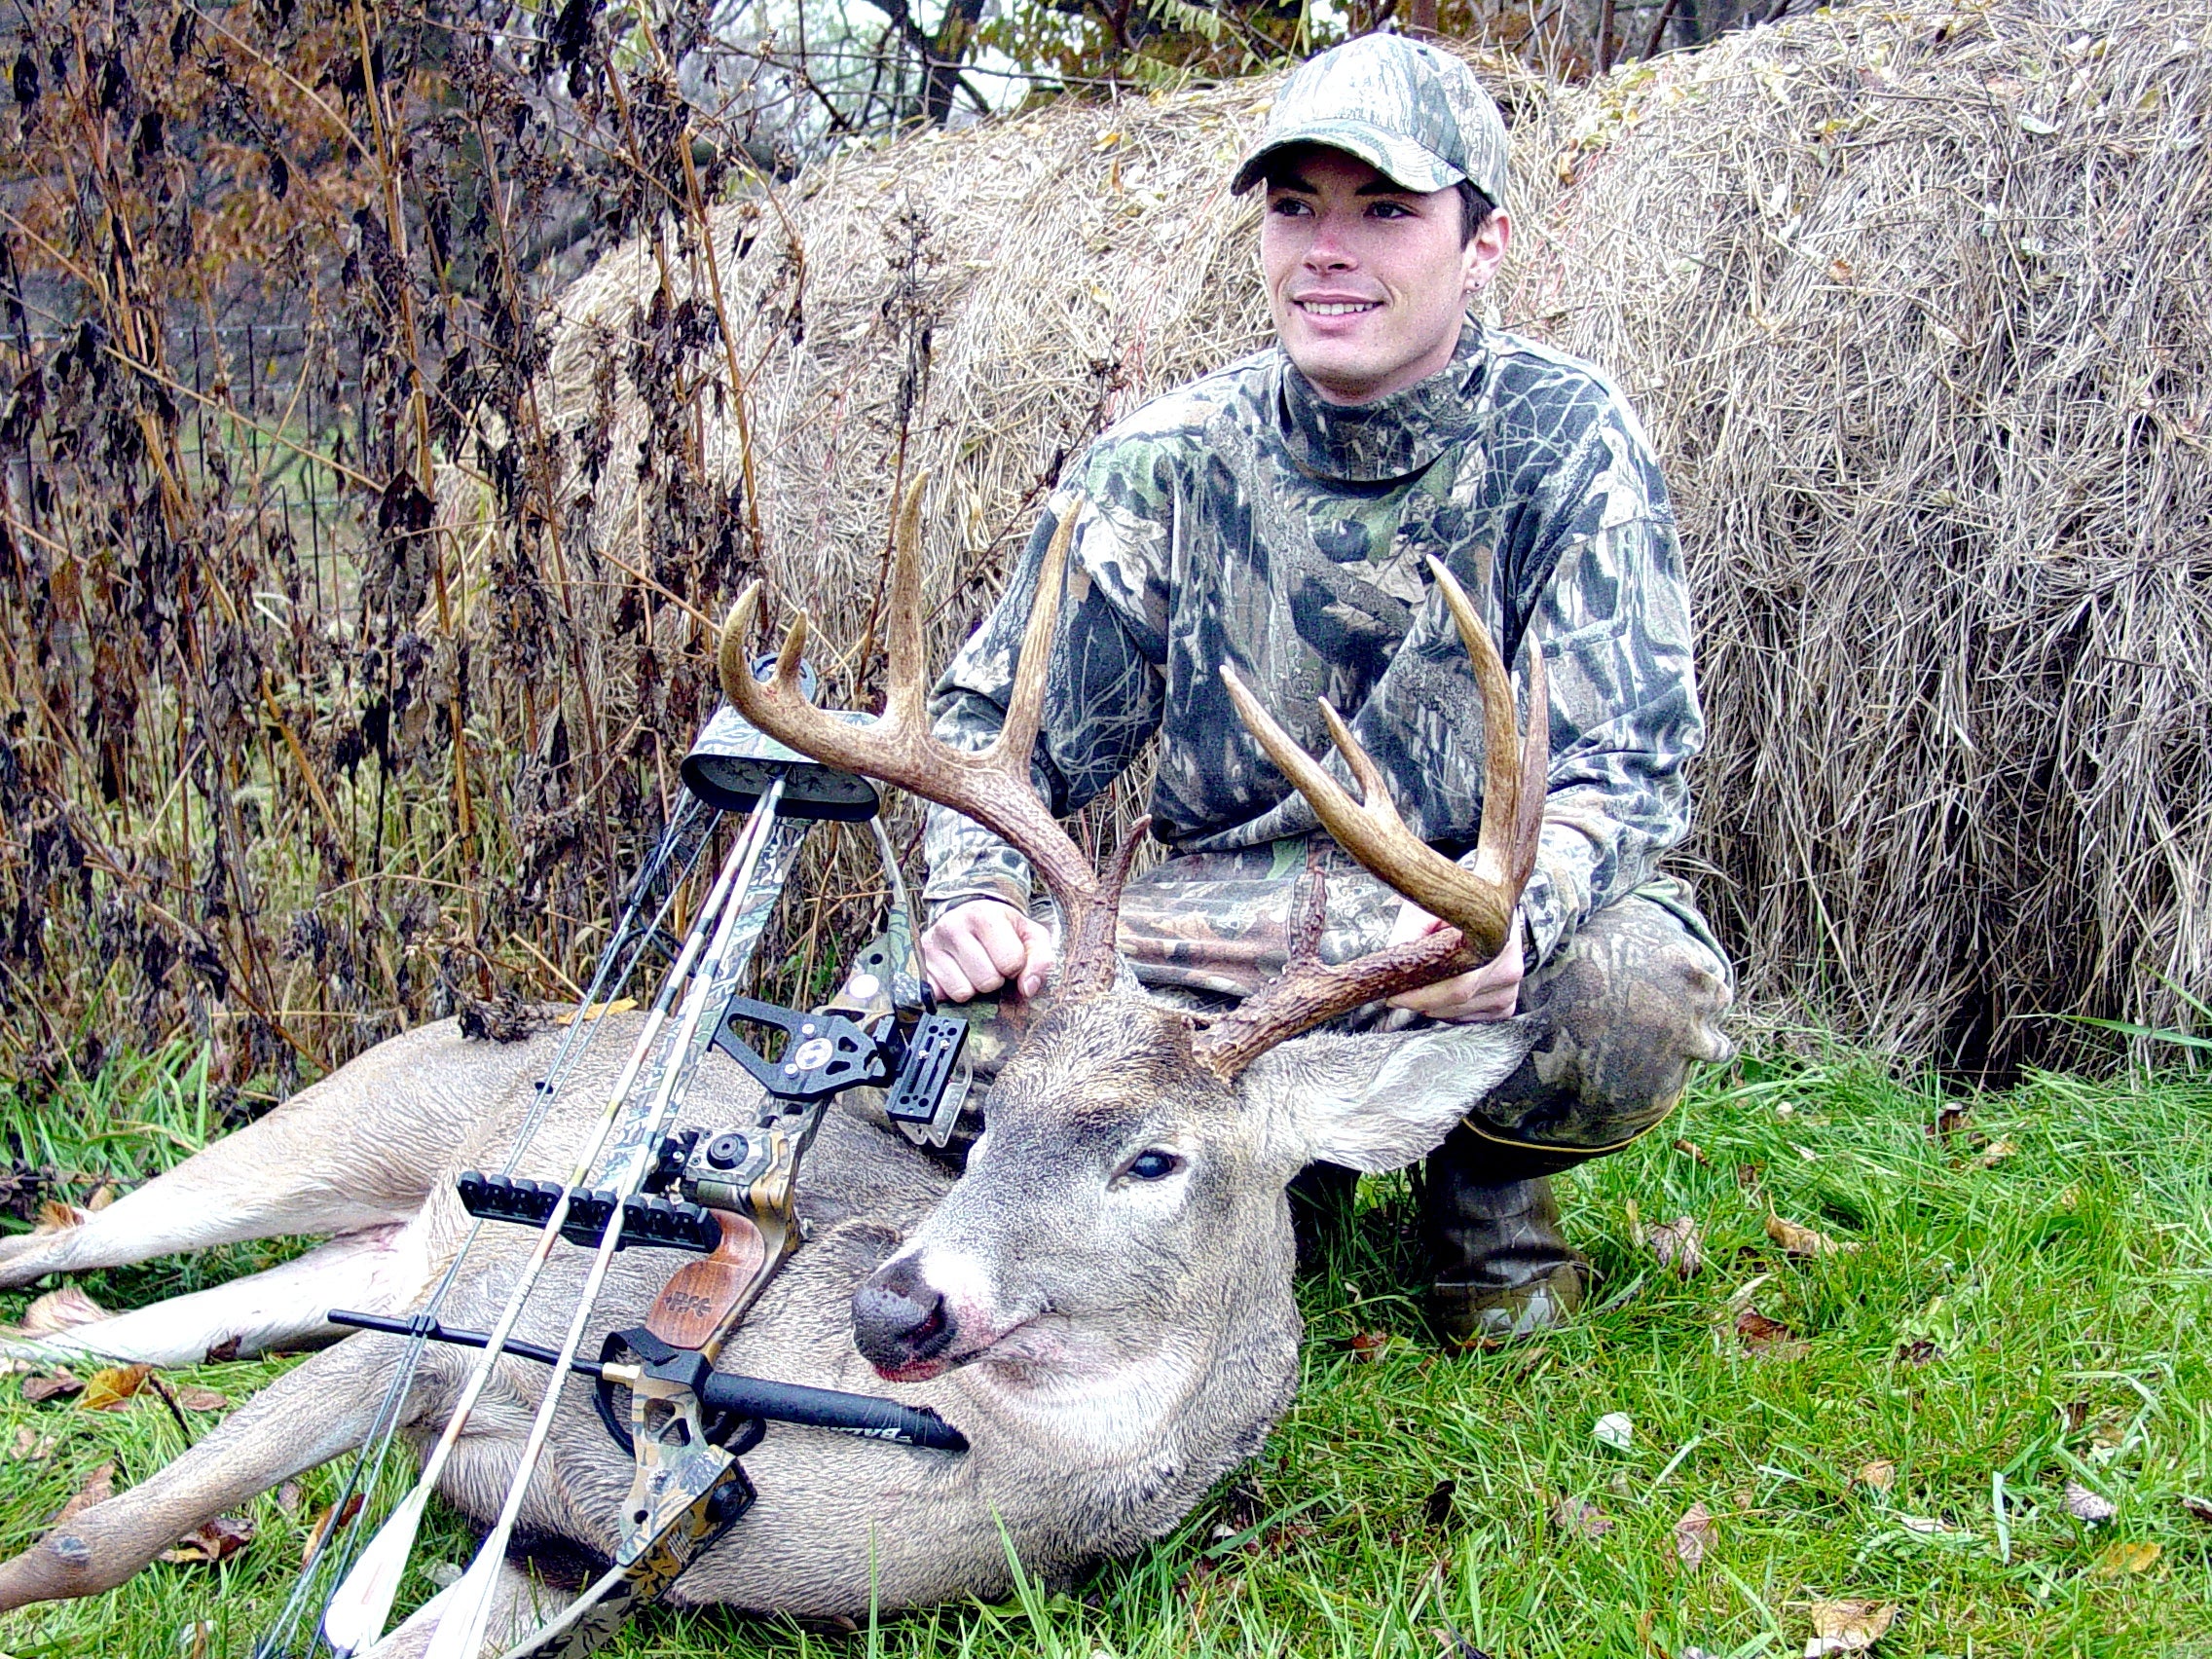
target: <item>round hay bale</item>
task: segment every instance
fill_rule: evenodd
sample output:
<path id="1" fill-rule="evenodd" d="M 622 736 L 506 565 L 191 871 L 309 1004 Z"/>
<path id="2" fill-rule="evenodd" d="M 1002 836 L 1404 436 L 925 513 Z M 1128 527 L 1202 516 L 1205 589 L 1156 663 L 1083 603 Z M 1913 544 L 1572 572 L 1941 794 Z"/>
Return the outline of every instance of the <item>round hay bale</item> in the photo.
<path id="1" fill-rule="evenodd" d="M 2184 1026 L 2212 985 L 2206 873 L 2212 839 L 2209 578 L 2212 571 L 2212 169 L 2206 145 L 2212 19 L 2200 5 L 2003 3 L 1968 10 L 1852 8 L 1741 35 L 1619 76 L 1582 94 L 1553 166 L 1568 179 L 1517 268 L 1507 311 L 1622 377 L 1665 458 L 1696 585 L 1712 745 L 1698 774 L 1700 824 L 1689 852 L 1719 877 L 1704 887 L 1756 995 L 1788 997 L 1856 1036 L 1972 1070 L 2077 1056 L 2099 1034 L 2050 1016 L 2081 1013 Z"/>
<path id="2" fill-rule="evenodd" d="M 2206 20 L 2201 9 L 2002 1 L 1972 12 L 1849 9 L 1746 33 L 1566 91 L 1482 62 L 1516 129 L 1518 249 L 1498 297 L 1505 320 L 1599 361 L 1629 387 L 1667 462 L 1700 606 L 1703 682 L 1714 729 L 1689 860 L 1758 1000 L 1785 1000 L 1854 1037 L 1975 1070 L 2081 1053 L 2089 1033 L 2047 1016 L 2078 1012 L 2181 1025 L 2212 983 L 2200 919 L 2212 828 L 2207 775 L 2205 570 L 2212 561 L 2212 409 L 2206 405 Z M 1250 203 L 1226 196 L 1227 166 L 1265 111 L 1268 81 L 1044 113 L 846 156 L 712 216 L 722 313 L 751 399 L 741 432 L 701 247 L 677 229 L 609 257 L 561 302 L 542 404 L 571 474 L 566 540 L 680 593 L 762 574 L 777 604 L 808 607 L 844 656 L 824 665 L 837 701 L 871 696 L 889 507 L 903 474 L 930 468 L 929 651 L 941 662 L 986 608 L 1046 487 L 1101 425 L 1145 397 L 1265 341 Z M 596 645 L 696 656 L 706 628 L 694 613 L 645 645 Z M 758 543 L 729 529 L 756 512 Z"/>

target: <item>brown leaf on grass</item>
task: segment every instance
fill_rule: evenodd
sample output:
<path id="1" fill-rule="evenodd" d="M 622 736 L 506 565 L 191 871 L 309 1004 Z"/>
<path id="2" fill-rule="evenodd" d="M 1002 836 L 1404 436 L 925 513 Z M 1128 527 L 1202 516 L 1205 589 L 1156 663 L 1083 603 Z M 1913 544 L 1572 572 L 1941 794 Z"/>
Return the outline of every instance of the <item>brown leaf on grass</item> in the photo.
<path id="1" fill-rule="evenodd" d="M 1740 1310 L 1735 1321 L 1736 1334 L 1749 1350 L 1780 1358 L 1793 1357 L 1806 1351 L 1806 1346 L 1789 1327 L 1746 1306 Z"/>
<path id="2" fill-rule="evenodd" d="M 1705 1264 L 1701 1230 L 1692 1218 L 1683 1216 L 1672 1223 L 1654 1225 L 1646 1231 L 1648 1243 L 1662 1266 L 1672 1269 L 1680 1278 L 1692 1277 L 1702 1271 Z"/>
<path id="3" fill-rule="evenodd" d="M 1804 1649 L 1805 1659 L 1825 1659 L 1825 1656 L 1867 1651 L 1887 1633 L 1896 1619 L 1897 1604 L 1860 1600 L 1813 1601 L 1810 1610 L 1815 1635 Z"/>
<path id="4" fill-rule="evenodd" d="M 116 1465 L 112 1460 L 101 1465 L 91 1474 L 77 1492 L 53 1518 L 51 1525 L 61 1526 L 80 1514 L 113 1495 Z"/>
<path id="5" fill-rule="evenodd" d="M 239 1356 L 242 1339 L 236 1335 L 230 1335 L 208 1346 L 203 1357 L 207 1364 L 235 1361 Z"/>
<path id="6" fill-rule="evenodd" d="M 2017 1143 L 2006 1136 L 1993 1142 L 1981 1152 L 1976 1161 L 1982 1168 L 1991 1168 L 2019 1152 Z"/>
<path id="7" fill-rule="evenodd" d="M 186 1535 L 172 1548 L 162 1553 L 160 1560 L 177 1564 L 213 1564 L 228 1559 L 251 1542 L 256 1530 L 250 1519 L 239 1516 L 216 1516 Z"/>
<path id="8" fill-rule="evenodd" d="M 1862 1465 L 1855 1478 L 1854 1484 L 1869 1491 L 1887 1493 L 1896 1485 L 1897 1471 L 1895 1462 L 1888 1459 L 1876 1459 Z"/>
<path id="9" fill-rule="evenodd" d="M 116 1189 L 112 1183 L 101 1183 L 87 1199 L 84 1208 L 88 1213 L 96 1213 L 108 1207 L 115 1201 L 117 1195 Z"/>
<path id="10" fill-rule="evenodd" d="M 228 1397 L 217 1390 L 201 1385 L 186 1385 L 173 1390 L 173 1398 L 182 1409 L 197 1412 L 220 1412 L 228 1409 L 231 1403 Z"/>
<path id="11" fill-rule="evenodd" d="M 2075 1400 L 2063 1404 L 2058 1408 L 2063 1419 L 2067 1431 L 2071 1433 L 2079 1432 L 2088 1423 L 2091 1408 L 2088 1400 Z"/>
<path id="12" fill-rule="evenodd" d="M 95 1372 L 86 1382 L 79 1404 L 81 1409 L 92 1411 L 112 1411 L 120 1409 L 144 1387 L 154 1369 L 149 1365 L 134 1364 L 125 1366 L 105 1368 Z"/>
<path id="13" fill-rule="evenodd" d="M 1716 1523 L 1703 1500 L 1692 1504 L 1672 1528 L 1671 1545 L 1674 1558 L 1686 1570 L 1694 1572 L 1701 1567 L 1716 1538 Z"/>
<path id="14" fill-rule="evenodd" d="M 21 1395 L 26 1402 L 36 1404 L 75 1394 L 84 1388 L 83 1381 L 64 1369 L 57 1369 L 53 1372 L 26 1378 L 20 1386 Z"/>
<path id="15" fill-rule="evenodd" d="M 49 1198 L 41 1201 L 38 1207 L 33 1235 L 50 1235 L 69 1230 L 82 1225 L 91 1218 L 91 1212 L 61 1201 Z"/>
<path id="16" fill-rule="evenodd" d="M 1387 1348 L 1391 1341 L 1389 1333 L 1370 1330 L 1357 1333 L 1346 1341 L 1345 1347 L 1356 1362 L 1372 1362 L 1380 1358 Z"/>
<path id="17" fill-rule="evenodd" d="M 1491 1659 L 1490 1655 L 1456 1629 L 1447 1627 L 1431 1627 L 1430 1635 L 1439 1642 L 1437 1659 Z"/>
<path id="18" fill-rule="evenodd" d="M 1815 1230 L 1788 1220 L 1770 1211 L 1765 1224 L 1765 1230 L 1769 1237 L 1788 1255 L 1801 1258 L 1814 1258 L 1855 1252 L 1862 1248 L 1858 1242 L 1839 1242 Z"/>
<path id="19" fill-rule="evenodd" d="M 2148 1542 L 2114 1541 L 2100 1553 L 2091 1569 L 2096 1576 L 2110 1578 L 2142 1573 L 2150 1569 L 2161 1556 L 2162 1549 L 2159 1544 Z"/>
<path id="20" fill-rule="evenodd" d="M 1929 1138 L 1940 1141 L 1945 1140 L 1962 1128 L 1970 1113 L 1970 1106 L 1963 1103 L 1949 1103 L 1940 1108 L 1934 1122 L 1926 1127 L 1925 1132 Z"/>
<path id="21" fill-rule="evenodd" d="M 1423 1501 L 1423 1518 L 1427 1528 L 1448 1532 L 1454 1526 L 1456 1518 L 1455 1498 L 1456 1482 L 1449 1477 L 1439 1481 Z"/>
<path id="22" fill-rule="evenodd" d="M 2180 1499 L 2181 1506 L 2194 1520 L 2212 1526 L 2212 1499 L 2194 1494 L 2184 1494 Z"/>
<path id="23" fill-rule="evenodd" d="M 2063 1489 L 2063 1503 L 2066 1511 L 2076 1519 L 2091 1525 L 2108 1523 L 2118 1515 L 2118 1505 L 2110 1499 L 2090 1490 L 2077 1481 L 2068 1481 Z"/>
<path id="24" fill-rule="evenodd" d="M 326 1505 L 314 1518 L 303 1546 L 302 1555 L 303 1565 L 312 1559 L 326 1535 L 335 1527 L 342 1527 L 350 1522 L 362 1507 L 363 1495 L 357 1493 L 347 1498 L 342 1512 Z"/>
<path id="25" fill-rule="evenodd" d="M 1689 1157 L 1701 1166 L 1710 1166 L 1710 1160 L 1706 1153 L 1694 1143 L 1684 1138 L 1678 1138 L 1673 1142 L 1673 1149 Z"/>
<path id="26" fill-rule="evenodd" d="M 17 1427 L 10 1455 L 11 1460 L 20 1462 L 43 1461 L 50 1457 L 56 1444 L 55 1437 L 39 1435 L 30 1425 L 24 1424 Z"/>
<path id="27" fill-rule="evenodd" d="M 70 1285 L 38 1297 L 28 1306 L 18 1329 L 25 1336 L 48 1335 L 108 1318 L 108 1313 L 78 1286 Z"/>
<path id="28" fill-rule="evenodd" d="M 1567 1536 L 1594 1542 L 1602 1538 L 1615 1528 L 1615 1523 L 1593 1503 L 1562 1495 L 1554 1498 L 1549 1505 L 1549 1520 L 1554 1529 Z"/>

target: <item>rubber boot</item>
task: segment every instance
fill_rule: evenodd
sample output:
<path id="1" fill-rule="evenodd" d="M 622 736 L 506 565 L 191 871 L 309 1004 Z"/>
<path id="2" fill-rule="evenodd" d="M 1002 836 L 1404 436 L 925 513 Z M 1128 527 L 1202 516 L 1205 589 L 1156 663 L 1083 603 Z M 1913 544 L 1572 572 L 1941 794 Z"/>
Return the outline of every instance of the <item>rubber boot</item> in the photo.
<path id="1" fill-rule="evenodd" d="M 1432 1281 L 1429 1309 L 1440 1336 L 1460 1347 L 1513 1339 L 1554 1328 L 1580 1309 L 1590 1281 L 1587 1260 L 1567 1245 L 1559 1229 L 1559 1212 L 1547 1175 L 1496 1182 L 1496 1152 L 1459 1128 L 1427 1161 L 1423 1187 L 1422 1231 Z"/>

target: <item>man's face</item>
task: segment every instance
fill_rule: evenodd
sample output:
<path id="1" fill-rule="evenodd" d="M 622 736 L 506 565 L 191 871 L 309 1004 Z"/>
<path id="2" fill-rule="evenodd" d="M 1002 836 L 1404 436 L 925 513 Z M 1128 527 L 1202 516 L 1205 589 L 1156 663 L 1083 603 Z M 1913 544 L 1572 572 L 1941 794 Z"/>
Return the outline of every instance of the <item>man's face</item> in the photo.
<path id="1" fill-rule="evenodd" d="M 1452 358 L 1468 294 L 1485 284 L 1503 256 L 1510 231 L 1503 213 L 1495 213 L 1474 240 L 1461 245 L 1461 200 L 1453 188 L 1424 194 L 1404 190 L 1367 164 L 1341 151 L 1314 146 L 1291 150 L 1270 170 L 1261 243 L 1262 265 L 1277 335 L 1293 362 L 1327 401 L 1349 404 L 1372 401 L 1442 370 Z"/>

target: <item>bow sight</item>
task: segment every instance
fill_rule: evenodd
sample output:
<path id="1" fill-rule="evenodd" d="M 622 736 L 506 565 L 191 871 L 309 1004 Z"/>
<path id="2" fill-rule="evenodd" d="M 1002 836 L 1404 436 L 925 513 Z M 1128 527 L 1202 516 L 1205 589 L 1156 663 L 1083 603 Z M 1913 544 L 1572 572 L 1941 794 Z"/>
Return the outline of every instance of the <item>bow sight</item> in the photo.
<path id="1" fill-rule="evenodd" d="M 612 1567 L 563 1615 L 510 1650 L 508 1657 L 586 1654 L 611 1635 L 628 1611 L 653 1599 L 752 1505 L 753 1490 L 737 1460 L 773 1421 L 803 1424 L 941 1453 L 964 1452 L 967 1441 L 934 1413 L 869 1397 L 718 1373 L 713 1363 L 805 1232 L 795 1203 L 798 1169 L 829 1103 L 848 1088 L 882 1089 L 887 1116 L 915 1143 L 946 1144 L 969 1087 L 962 1020 L 937 1014 L 920 970 L 911 906 L 869 783 L 785 748 L 723 707 L 704 730 L 681 769 L 695 803 L 679 813 L 632 892 L 593 979 L 586 1010 L 610 1002 L 655 940 L 717 815 L 744 814 L 743 826 L 650 1010 L 590 1149 L 563 1182 L 517 1173 L 527 1143 L 498 1171 L 465 1170 L 457 1181 L 462 1205 L 479 1223 L 535 1229 L 539 1242 L 491 1331 L 452 1329 L 436 1317 L 453 1271 L 410 1318 L 333 1310 L 331 1321 L 410 1340 L 387 1418 L 392 1424 L 421 1343 L 442 1342 L 485 1350 L 415 1488 L 366 1546 L 350 1530 L 327 1565 L 313 1561 L 282 1621 L 258 1652 L 287 1654 L 317 1564 L 341 1577 L 318 1621 L 330 1651 L 348 1656 L 381 1635 L 426 1499 L 499 1353 L 555 1369 L 499 1517 L 431 1637 L 430 1659 L 476 1659 L 493 1579 L 569 1370 L 591 1378 L 602 1422 L 637 1466 Z M 807 830 L 824 820 L 869 825 L 893 901 L 884 937 L 863 953 L 830 1002 L 814 1010 L 781 1008 L 737 993 Z M 612 1252 L 640 1248 L 687 1252 L 641 1326 L 609 1334 L 596 1362 L 574 1351 Z M 511 1331 L 549 1250 L 560 1240 L 597 1253 L 560 1349 L 516 1341 Z M 674 1126 L 695 1065 L 710 1046 L 736 1061 L 763 1090 L 754 1123 L 736 1127 Z M 581 1030 L 587 1047 L 601 1020 L 578 1018 L 538 1088 L 540 1107 L 558 1090 Z M 352 1480 L 373 1480 L 370 1448 Z"/>

